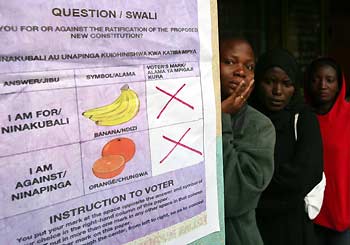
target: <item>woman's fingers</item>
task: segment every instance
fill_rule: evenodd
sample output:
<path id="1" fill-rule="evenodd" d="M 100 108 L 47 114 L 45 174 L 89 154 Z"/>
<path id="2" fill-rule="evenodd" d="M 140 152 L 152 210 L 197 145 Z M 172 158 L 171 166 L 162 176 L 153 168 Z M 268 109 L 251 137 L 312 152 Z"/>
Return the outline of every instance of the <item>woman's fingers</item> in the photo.
<path id="1" fill-rule="evenodd" d="M 241 96 L 246 100 L 250 95 L 254 87 L 254 79 L 252 79 L 248 84 L 248 85 L 245 89 L 241 94 L 240 96 Z"/>
<path id="2" fill-rule="evenodd" d="M 249 96 L 254 86 L 254 79 L 253 79 L 247 83 L 244 81 L 243 81 L 238 85 L 236 90 L 235 91 L 232 95 L 232 97 L 240 100 L 241 101 L 245 101 Z"/>
<path id="3" fill-rule="evenodd" d="M 236 89 L 232 94 L 231 96 L 234 98 L 240 97 L 238 96 L 241 95 L 244 90 L 246 86 L 244 79 L 241 83 L 240 82 Z"/>
<path id="4" fill-rule="evenodd" d="M 234 92 L 227 99 L 222 102 L 222 111 L 228 113 L 236 113 L 245 103 L 247 99 L 252 91 L 254 84 L 254 80 L 252 80 L 247 83 L 243 81 L 239 84 Z"/>

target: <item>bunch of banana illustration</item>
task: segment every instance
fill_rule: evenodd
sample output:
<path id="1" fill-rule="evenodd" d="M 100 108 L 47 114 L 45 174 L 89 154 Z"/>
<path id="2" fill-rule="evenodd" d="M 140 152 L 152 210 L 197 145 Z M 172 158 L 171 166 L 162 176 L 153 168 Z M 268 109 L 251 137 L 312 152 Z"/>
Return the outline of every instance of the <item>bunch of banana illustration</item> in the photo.
<path id="1" fill-rule="evenodd" d="M 100 107 L 92 109 L 85 111 L 82 115 L 90 119 L 100 126 L 112 126 L 121 124 L 129 121 L 135 117 L 139 111 L 140 101 L 135 91 L 129 88 L 130 87 L 126 84 L 121 88 L 121 92 L 118 98 L 110 104 Z"/>

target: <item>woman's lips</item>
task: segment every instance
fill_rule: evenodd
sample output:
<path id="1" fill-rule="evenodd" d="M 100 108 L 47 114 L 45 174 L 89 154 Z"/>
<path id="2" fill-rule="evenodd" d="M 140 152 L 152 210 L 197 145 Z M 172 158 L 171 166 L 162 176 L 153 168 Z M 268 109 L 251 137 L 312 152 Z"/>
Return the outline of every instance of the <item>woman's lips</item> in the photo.
<path id="1" fill-rule="evenodd" d="M 230 81 L 229 83 L 231 88 L 234 89 L 236 89 L 241 82 L 239 81 Z"/>
<path id="2" fill-rule="evenodd" d="M 271 99 L 270 102 L 273 106 L 280 106 L 284 104 L 284 100 L 276 99 Z"/>
<path id="3" fill-rule="evenodd" d="M 326 92 L 323 92 L 319 94 L 319 97 L 322 98 L 328 98 L 329 96 L 330 95 Z"/>

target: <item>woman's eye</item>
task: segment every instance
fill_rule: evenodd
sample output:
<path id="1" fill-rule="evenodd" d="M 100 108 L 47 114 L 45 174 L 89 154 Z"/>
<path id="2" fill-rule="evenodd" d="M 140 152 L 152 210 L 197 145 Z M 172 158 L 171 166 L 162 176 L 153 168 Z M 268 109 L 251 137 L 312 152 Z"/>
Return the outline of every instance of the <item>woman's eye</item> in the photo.
<path id="1" fill-rule="evenodd" d="M 330 83 L 336 82 L 334 81 L 337 79 L 334 78 L 327 78 L 327 82 Z"/>
<path id="2" fill-rule="evenodd" d="M 226 59 L 225 61 L 224 59 L 224 63 L 227 65 L 236 65 L 237 63 L 237 61 L 235 60 L 230 59 Z"/>
<path id="3" fill-rule="evenodd" d="M 286 80 L 282 83 L 287 87 L 289 87 L 293 86 L 293 82 L 290 80 Z"/>
<path id="4" fill-rule="evenodd" d="M 251 65 L 247 65 L 246 68 L 250 71 L 254 71 L 255 66 L 252 64 Z"/>
<path id="5" fill-rule="evenodd" d="M 233 60 L 224 60 L 224 63 L 228 65 L 231 65 L 237 63 Z"/>

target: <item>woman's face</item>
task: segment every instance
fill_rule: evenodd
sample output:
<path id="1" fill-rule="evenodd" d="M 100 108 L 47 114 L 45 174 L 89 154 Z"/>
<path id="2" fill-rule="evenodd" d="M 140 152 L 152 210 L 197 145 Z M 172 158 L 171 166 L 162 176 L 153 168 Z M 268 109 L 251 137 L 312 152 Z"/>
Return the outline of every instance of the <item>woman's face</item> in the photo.
<path id="1" fill-rule="evenodd" d="M 222 98 L 225 99 L 229 96 L 236 91 L 237 86 L 243 81 L 247 83 L 253 79 L 254 75 L 255 60 L 253 51 L 250 45 L 246 41 L 242 40 L 237 40 L 233 39 L 223 41 L 220 45 L 220 69 L 221 91 Z"/>
<path id="2" fill-rule="evenodd" d="M 332 67 L 328 65 L 324 65 L 317 68 L 313 75 L 310 88 L 310 91 L 315 104 L 322 105 L 333 104 L 336 98 L 339 88 L 337 74 L 336 70 Z"/>
<path id="3" fill-rule="evenodd" d="M 258 91 L 260 102 L 263 103 L 264 107 L 270 111 L 278 111 L 283 109 L 289 104 L 290 100 L 294 93 L 295 89 L 293 82 L 285 72 L 285 71 L 278 67 L 272 67 L 266 71 L 261 80 L 258 84 Z"/>

